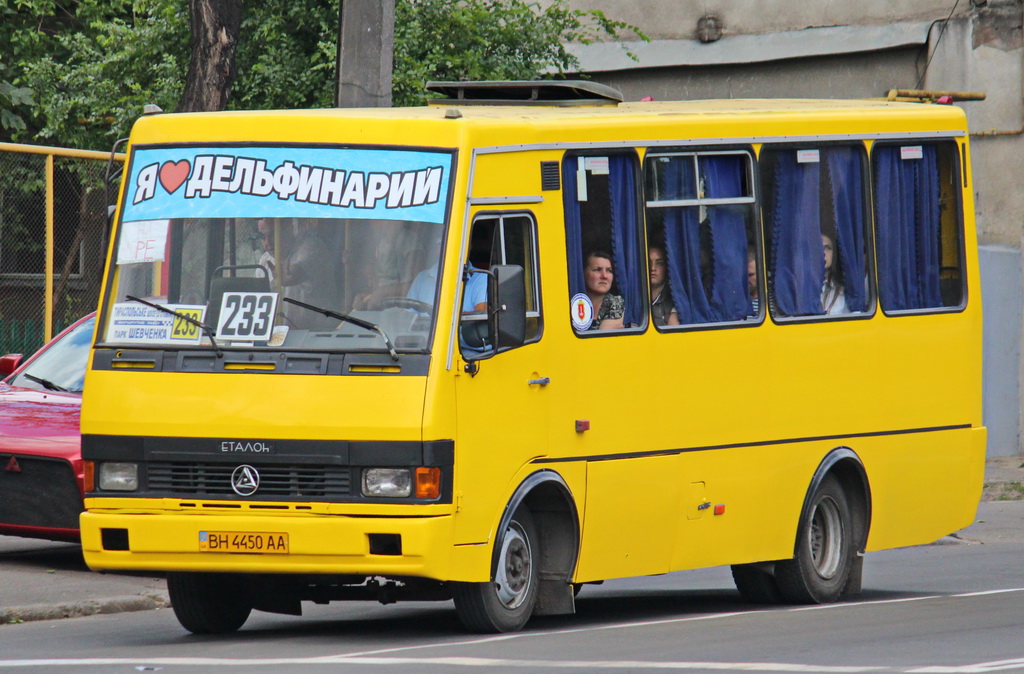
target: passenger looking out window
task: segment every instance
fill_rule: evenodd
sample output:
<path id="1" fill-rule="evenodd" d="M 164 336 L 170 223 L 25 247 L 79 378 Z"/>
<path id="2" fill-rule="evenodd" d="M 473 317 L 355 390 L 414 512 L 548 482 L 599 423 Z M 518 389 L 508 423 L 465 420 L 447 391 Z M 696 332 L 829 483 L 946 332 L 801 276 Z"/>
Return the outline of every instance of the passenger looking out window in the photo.
<path id="1" fill-rule="evenodd" d="M 663 249 L 658 246 L 650 246 L 648 253 L 650 267 L 649 271 L 651 291 L 651 308 L 652 318 L 656 326 L 679 325 L 679 317 L 671 298 L 671 294 L 667 285 L 667 261 Z"/>
<path id="2" fill-rule="evenodd" d="M 595 317 L 588 330 L 597 330 L 617 329 L 623 327 L 624 305 L 624 300 L 622 296 L 611 293 L 614 276 L 613 268 L 610 255 L 603 251 L 593 251 L 587 256 L 584 267 L 584 275 L 587 294 L 595 311 Z"/>
<path id="3" fill-rule="evenodd" d="M 762 201 L 767 252 L 770 307 L 774 315 L 782 317 L 820 316 L 865 313 L 871 310 L 867 200 L 864 151 L 860 145 L 796 149 L 766 149 L 761 153 Z"/>
<path id="4" fill-rule="evenodd" d="M 562 164 L 570 319 L 577 334 L 594 334 L 599 331 L 640 328 L 646 324 L 648 302 L 645 290 L 640 204 L 637 184 L 638 164 L 635 152 L 617 151 L 602 155 L 568 155 Z"/>
<path id="5" fill-rule="evenodd" d="M 825 273 L 821 296 L 821 302 L 825 314 L 832 315 L 845 314 L 849 312 L 846 303 L 843 286 L 838 267 L 835 263 L 835 251 L 832 237 L 823 234 L 821 237 L 823 249 Z"/>
<path id="6" fill-rule="evenodd" d="M 754 202 L 751 153 L 744 151 L 708 153 L 686 151 L 666 151 L 658 154 L 649 154 L 645 162 L 645 196 L 650 239 L 665 243 L 650 249 L 663 254 L 666 287 L 676 314 L 671 321 L 666 314 L 665 326 L 742 321 L 757 313 L 751 306 L 750 286 L 747 277 L 750 260 L 747 253 L 756 240 L 753 213 Z M 659 311 L 655 302 L 651 307 L 657 324 Z M 655 297 L 653 262 L 652 258 L 652 297 Z"/>

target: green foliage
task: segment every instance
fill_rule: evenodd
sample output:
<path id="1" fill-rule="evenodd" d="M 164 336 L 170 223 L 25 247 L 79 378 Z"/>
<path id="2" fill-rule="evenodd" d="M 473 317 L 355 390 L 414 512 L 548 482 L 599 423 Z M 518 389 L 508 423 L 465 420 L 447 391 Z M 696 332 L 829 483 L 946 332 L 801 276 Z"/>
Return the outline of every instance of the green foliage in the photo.
<path id="1" fill-rule="evenodd" d="M 0 41 L 8 37 L 20 69 L 15 82 L 34 93 L 34 103 L 22 116 L 28 127 L 13 135 L 13 140 L 103 150 L 108 149 L 115 138 L 124 136 L 145 103 L 155 103 L 167 109 L 174 106 L 181 93 L 188 54 L 188 26 L 185 0 L 82 0 L 60 4 L 37 0 L 19 3 L 16 19 L 0 31 Z"/>
<path id="2" fill-rule="evenodd" d="M 265 0 L 259 3 L 248 3 L 245 9 L 236 61 L 238 74 L 229 106 L 234 109 L 289 109 L 327 107 L 333 106 L 338 18 L 338 4 L 314 0 Z"/>
<path id="3" fill-rule="evenodd" d="M 16 87 L 4 78 L 9 68 L 0 60 L 0 127 L 6 131 L 17 131 L 26 129 L 25 122 L 16 111 L 17 109 L 31 107 L 34 103 L 31 89 L 24 87 Z"/>
<path id="4" fill-rule="evenodd" d="M 0 59 L 0 139 L 104 150 L 117 138 L 125 136 L 147 102 L 172 111 L 183 93 L 190 52 L 187 0 L 8 0 L 0 4 L 0 44 L 7 45 Z M 554 0 L 543 8 L 538 2 L 525 0 L 396 0 L 393 105 L 417 105 L 425 99 L 424 82 L 433 80 L 531 79 L 561 73 L 578 65 L 565 46 L 569 42 L 587 43 L 637 29 L 598 12 L 570 9 L 564 0 Z M 230 108 L 255 109 L 330 107 L 334 101 L 338 3 L 321 0 L 268 0 L 245 4 L 236 57 L 237 77 L 229 103 Z"/>
<path id="5" fill-rule="evenodd" d="M 588 44 L 603 37 L 615 37 L 622 31 L 631 31 L 646 39 L 634 26 L 608 19 L 601 11 L 570 9 L 563 0 L 554 0 L 545 8 L 538 3 L 521 0 L 396 0 L 395 50 L 393 82 L 393 105 L 400 106 L 421 104 L 428 97 L 423 87 L 426 81 L 521 80 L 535 79 L 547 73 L 562 73 L 579 65 L 577 59 L 566 50 L 566 43 L 573 42 Z"/>

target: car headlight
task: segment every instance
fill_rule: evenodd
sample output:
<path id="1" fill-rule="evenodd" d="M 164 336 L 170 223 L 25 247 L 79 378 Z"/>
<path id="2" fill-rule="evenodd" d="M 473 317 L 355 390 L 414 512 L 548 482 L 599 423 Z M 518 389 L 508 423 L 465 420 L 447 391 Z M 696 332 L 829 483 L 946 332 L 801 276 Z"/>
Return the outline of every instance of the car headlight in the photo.
<path id="1" fill-rule="evenodd" d="M 138 464 L 122 462 L 105 462 L 99 465 L 99 489 L 107 491 L 135 491 L 139 488 L 138 475 Z"/>
<path id="2" fill-rule="evenodd" d="M 369 497 L 382 497 L 401 498 L 410 496 L 412 488 L 412 470 L 405 468 L 368 468 L 363 471 L 362 490 L 363 495 Z"/>

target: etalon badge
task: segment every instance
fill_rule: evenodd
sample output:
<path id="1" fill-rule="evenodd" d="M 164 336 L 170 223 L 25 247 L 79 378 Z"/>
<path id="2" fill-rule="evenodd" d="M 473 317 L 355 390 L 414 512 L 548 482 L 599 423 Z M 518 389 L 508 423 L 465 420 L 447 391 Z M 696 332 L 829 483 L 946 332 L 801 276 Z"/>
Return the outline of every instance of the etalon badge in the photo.
<path id="1" fill-rule="evenodd" d="M 255 468 L 250 465 L 244 464 L 235 468 L 231 477 L 231 486 L 234 492 L 241 496 L 249 496 L 255 493 L 259 486 L 259 474 Z"/>

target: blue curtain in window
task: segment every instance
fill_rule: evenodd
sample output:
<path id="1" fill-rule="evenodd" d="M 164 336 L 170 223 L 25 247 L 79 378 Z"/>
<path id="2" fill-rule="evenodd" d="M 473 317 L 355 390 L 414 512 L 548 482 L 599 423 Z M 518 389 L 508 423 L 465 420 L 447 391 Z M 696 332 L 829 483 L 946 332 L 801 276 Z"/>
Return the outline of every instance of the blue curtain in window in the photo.
<path id="1" fill-rule="evenodd" d="M 711 238 L 712 272 L 713 277 L 711 302 L 716 320 L 723 321 L 741 320 L 752 313 L 747 275 L 747 250 L 748 246 L 744 207 L 734 206 L 710 206 L 708 210 Z M 719 156 L 704 156 L 699 158 L 700 173 L 704 184 L 705 199 L 742 197 L 745 172 L 745 155 L 723 155 Z"/>
<path id="2" fill-rule="evenodd" d="M 866 266 L 864 256 L 865 247 L 864 204 L 864 194 L 863 177 L 859 152 L 853 148 L 840 147 L 827 149 L 829 176 L 833 197 L 833 212 L 836 231 L 836 262 L 842 271 L 844 282 L 844 294 L 848 309 L 853 312 L 862 312 L 867 310 Z"/>
<path id="3" fill-rule="evenodd" d="M 639 258 L 636 175 L 634 159 L 628 155 L 614 155 L 609 158 L 609 181 L 612 230 L 611 234 L 614 271 L 619 291 L 624 299 L 624 326 L 640 325 L 646 312 L 643 301 L 643 293 L 639 279 Z"/>
<path id="4" fill-rule="evenodd" d="M 819 184 L 820 166 L 818 162 L 797 163 L 796 151 L 781 151 L 776 154 L 775 178 L 773 187 L 774 197 L 774 211 L 771 215 L 771 264 L 773 297 L 776 307 L 781 314 L 792 316 L 822 314 L 821 293 L 825 274 L 820 225 Z"/>
<path id="5" fill-rule="evenodd" d="M 881 146 L 874 150 L 876 202 L 876 224 L 878 240 L 879 290 L 883 308 L 890 310 L 903 310 L 942 306 L 940 287 L 940 242 L 939 181 L 936 148 L 923 145 L 921 158 L 902 160 L 900 146 Z"/>
<path id="6" fill-rule="evenodd" d="M 578 157 L 570 157 L 565 159 L 563 166 L 564 218 L 565 222 L 568 263 L 570 298 L 581 293 L 585 293 L 585 285 L 583 269 L 581 221 L 576 180 L 577 180 Z"/>
<path id="7" fill-rule="evenodd" d="M 710 322 L 715 319 L 701 279 L 701 259 L 699 209 L 695 207 L 671 207 L 665 209 L 664 222 L 665 242 L 668 265 L 668 279 L 673 299 L 681 324 L 693 324 Z M 660 191 L 671 198 L 677 195 L 696 195 L 696 190 L 693 158 L 675 158 L 662 165 L 659 177 L 662 183 Z"/>

